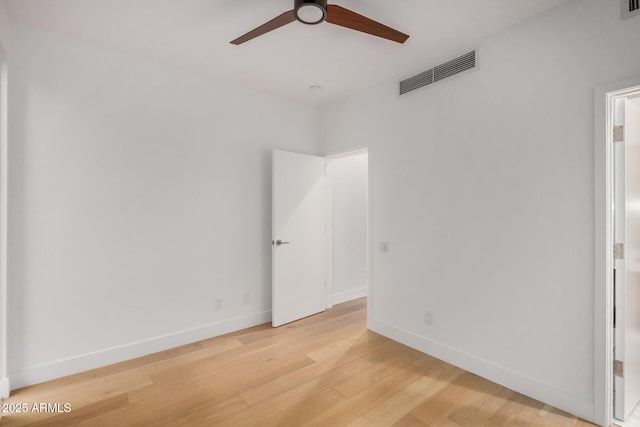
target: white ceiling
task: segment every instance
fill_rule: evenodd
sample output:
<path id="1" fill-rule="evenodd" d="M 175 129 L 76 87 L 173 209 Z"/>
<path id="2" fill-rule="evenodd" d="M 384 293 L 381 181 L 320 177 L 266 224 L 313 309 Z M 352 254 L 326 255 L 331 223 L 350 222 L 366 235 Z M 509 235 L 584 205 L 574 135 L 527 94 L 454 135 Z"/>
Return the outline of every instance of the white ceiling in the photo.
<path id="1" fill-rule="evenodd" d="M 388 79 L 406 77 L 466 49 L 475 47 L 483 37 L 565 2 L 566 0 L 334 0 L 328 2 L 340 5 L 409 34 L 409 40 L 403 45 L 326 23 L 310 26 L 295 22 L 239 46 L 231 45 L 230 41 L 293 7 L 293 0 L 5 0 L 12 21 L 87 40 L 105 46 L 207 72 L 283 96 L 311 104 L 324 105 Z M 321 93 L 311 93 L 310 85 L 322 85 Z"/>

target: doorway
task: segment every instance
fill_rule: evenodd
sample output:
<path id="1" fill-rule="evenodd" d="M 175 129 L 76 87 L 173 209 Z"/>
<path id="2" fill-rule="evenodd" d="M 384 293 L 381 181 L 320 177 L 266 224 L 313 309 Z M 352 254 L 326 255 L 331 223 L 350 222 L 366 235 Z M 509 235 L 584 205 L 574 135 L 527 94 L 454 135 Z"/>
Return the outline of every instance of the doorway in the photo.
<path id="1" fill-rule="evenodd" d="M 611 120 L 613 124 L 613 223 L 614 251 L 613 269 L 614 319 L 613 349 L 614 365 L 614 394 L 613 399 L 615 420 L 630 423 L 635 427 L 640 427 L 640 413 L 633 413 L 640 401 L 640 212 L 636 207 L 640 202 L 640 91 L 614 96 Z"/>
<path id="2" fill-rule="evenodd" d="M 337 304 L 368 297 L 369 266 L 368 175 L 368 152 L 363 150 L 325 157 L 275 150 L 273 154 L 272 209 L 272 326 L 277 327 L 320 312 Z"/>
<path id="3" fill-rule="evenodd" d="M 595 345 L 595 422 L 604 426 L 615 424 L 627 427 L 640 427 L 640 423 L 634 424 L 634 418 L 640 421 L 639 411 L 633 412 L 640 401 L 640 317 L 640 252 L 640 157 L 640 77 L 596 89 L 595 181 L 595 252 Z"/>
<path id="4" fill-rule="evenodd" d="M 369 265 L 368 186 L 368 151 L 365 149 L 327 156 L 327 221 L 328 231 L 327 260 L 327 308 L 333 305 L 368 296 Z"/>

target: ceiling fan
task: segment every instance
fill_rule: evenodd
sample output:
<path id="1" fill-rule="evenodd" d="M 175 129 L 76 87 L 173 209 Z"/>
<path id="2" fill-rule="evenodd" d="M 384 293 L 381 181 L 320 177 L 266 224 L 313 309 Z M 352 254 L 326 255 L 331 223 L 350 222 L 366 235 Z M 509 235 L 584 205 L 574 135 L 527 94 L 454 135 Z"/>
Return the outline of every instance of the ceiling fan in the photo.
<path id="1" fill-rule="evenodd" d="M 325 21 L 340 26 L 369 34 L 403 44 L 410 36 L 338 5 L 328 5 L 326 0 L 294 0 L 294 9 L 286 12 L 230 42 L 230 43 L 238 45 L 288 24 L 296 20 L 305 24 L 312 25 L 319 24 Z"/>

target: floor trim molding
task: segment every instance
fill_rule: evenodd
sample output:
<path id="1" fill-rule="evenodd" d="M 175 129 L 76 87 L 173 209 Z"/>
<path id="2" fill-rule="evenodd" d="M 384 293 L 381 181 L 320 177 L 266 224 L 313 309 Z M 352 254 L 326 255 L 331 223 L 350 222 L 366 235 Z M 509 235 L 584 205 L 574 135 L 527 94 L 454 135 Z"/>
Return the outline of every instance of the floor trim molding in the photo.
<path id="1" fill-rule="evenodd" d="M 10 374 L 11 384 L 11 389 L 15 389 L 93 369 L 147 355 L 183 345 L 222 335 L 266 323 L 271 322 L 271 310 L 257 313 L 207 325 L 177 332 L 99 351 L 75 356 L 30 367 Z M 9 384 L 7 379 L 7 389 Z"/>
<path id="2" fill-rule="evenodd" d="M 390 324 L 377 320 L 373 320 L 370 326 L 371 330 L 382 335 L 480 376 L 510 389 L 570 413 L 586 420 L 593 421 L 594 415 L 594 401 L 579 399 L 567 392 L 510 369 L 463 352 L 439 342 L 426 338 Z"/>
<path id="3" fill-rule="evenodd" d="M 356 299 L 368 296 L 367 287 L 359 288 L 347 291 L 336 293 L 333 294 L 333 304 L 335 305 L 350 301 Z"/>
<path id="4" fill-rule="evenodd" d="M 10 386 L 9 379 L 7 378 L 3 378 L 1 379 L 0 380 L 0 399 L 5 399 L 9 397 L 10 391 Z"/>

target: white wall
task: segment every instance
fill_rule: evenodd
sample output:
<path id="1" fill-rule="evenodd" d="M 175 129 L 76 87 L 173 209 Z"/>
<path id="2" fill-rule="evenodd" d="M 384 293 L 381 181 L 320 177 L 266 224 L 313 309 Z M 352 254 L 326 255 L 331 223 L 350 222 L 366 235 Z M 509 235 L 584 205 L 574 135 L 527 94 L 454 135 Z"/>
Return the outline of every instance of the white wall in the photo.
<path id="1" fill-rule="evenodd" d="M 3 0 L 0 0 L 0 45 L 6 52 L 10 46 L 10 24 L 8 12 L 5 4 Z"/>
<path id="2" fill-rule="evenodd" d="M 640 56 L 632 41 L 640 38 L 640 18 L 621 21 L 619 3 L 600 0 L 576 0 L 490 37 L 480 42 L 478 70 L 397 99 L 396 81 L 389 81 L 323 112 L 322 142 L 326 153 L 366 145 L 369 149 L 372 244 L 372 329 L 587 419 L 594 417 L 594 217 L 593 90 L 596 85 L 640 75 Z M 390 253 L 377 252 L 379 241 L 389 241 Z M 424 310 L 433 312 L 433 326 L 424 323 Z"/>
<path id="3" fill-rule="evenodd" d="M 367 295 L 367 203 L 368 155 L 364 153 L 330 160 L 327 170 L 332 188 L 331 218 L 332 230 L 332 256 L 331 269 L 333 289 L 333 303 L 337 304 Z"/>
<path id="4" fill-rule="evenodd" d="M 8 134 L 7 129 L 8 122 L 7 109 L 8 67 L 8 60 L 10 44 L 10 26 L 8 14 L 4 2 L 0 0 L 0 398 L 8 397 L 9 391 L 9 385 L 7 375 L 7 351 L 6 347 L 7 337 L 7 320 L 6 316 L 7 304 L 7 294 L 6 279 L 7 261 L 6 257 L 7 249 L 7 178 L 8 174 L 7 149 Z"/>
<path id="5" fill-rule="evenodd" d="M 205 74 L 196 74 L 96 46 L 16 25 L 12 34 L 11 130 L 10 177 L 9 368 L 12 388 L 120 360 L 270 320 L 271 282 L 270 158 L 272 148 L 317 153 L 317 111 L 245 89 Z M 223 298 L 223 309 L 214 311 L 214 299 Z M 243 304 L 243 293 L 250 293 L 250 304 Z"/>

